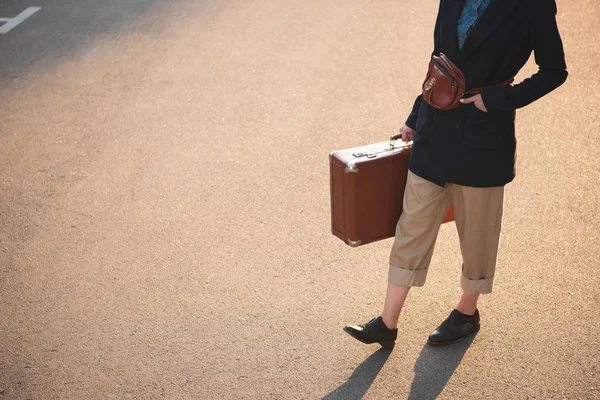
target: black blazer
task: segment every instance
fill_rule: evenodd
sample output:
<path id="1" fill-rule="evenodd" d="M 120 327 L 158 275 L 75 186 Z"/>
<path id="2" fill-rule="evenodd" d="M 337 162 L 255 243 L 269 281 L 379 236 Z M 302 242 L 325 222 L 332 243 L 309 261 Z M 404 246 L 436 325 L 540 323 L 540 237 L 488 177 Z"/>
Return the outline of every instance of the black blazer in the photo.
<path id="1" fill-rule="evenodd" d="M 502 186 L 514 179 L 514 164 L 516 145 L 514 122 L 516 109 L 535 101 L 559 86 L 566 80 L 567 74 L 563 48 L 555 17 L 557 11 L 555 0 L 492 0 L 467 38 L 462 49 L 458 49 L 457 24 L 465 0 L 441 0 L 434 32 L 434 54 L 445 53 L 465 74 L 467 89 L 494 85 L 515 76 L 527 61 L 533 50 L 539 69 L 537 73 L 520 83 L 504 88 L 486 89 L 481 95 L 489 113 L 481 112 L 472 104 L 462 105 L 457 110 L 441 111 L 432 108 L 418 96 L 406 125 L 416 130 L 409 167 L 414 173 L 439 185 L 449 182 L 467 186 L 481 187 Z"/>

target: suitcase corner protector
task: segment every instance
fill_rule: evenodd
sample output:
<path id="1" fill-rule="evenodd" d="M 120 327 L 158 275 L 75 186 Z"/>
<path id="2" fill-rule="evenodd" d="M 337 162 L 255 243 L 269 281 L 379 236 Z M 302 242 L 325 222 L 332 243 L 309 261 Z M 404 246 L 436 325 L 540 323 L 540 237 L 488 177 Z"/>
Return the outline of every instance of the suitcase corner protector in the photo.
<path id="1" fill-rule="evenodd" d="M 354 241 L 349 238 L 347 238 L 346 242 L 349 246 L 353 247 L 357 247 L 361 245 L 362 243 L 362 241 L 360 240 Z"/>
<path id="2" fill-rule="evenodd" d="M 345 173 L 358 173 L 359 171 L 358 166 L 357 168 L 356 162 L 352 161 L 348 163 L 345 169 Z"/>

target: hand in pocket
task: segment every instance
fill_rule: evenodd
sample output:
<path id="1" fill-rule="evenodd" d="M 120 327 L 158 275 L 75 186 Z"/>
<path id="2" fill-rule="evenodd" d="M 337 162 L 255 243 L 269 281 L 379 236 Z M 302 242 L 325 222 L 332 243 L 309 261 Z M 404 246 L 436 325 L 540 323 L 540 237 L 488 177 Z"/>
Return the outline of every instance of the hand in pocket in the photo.
<path id="1" fill-rule="evenodd" d="M 461 103 L 466 104 L 474 103 L 475 107 L 481 111 L 487 113 L 488 111 L 483 101 L 481 94 L 477 94 L 477 95 L 466 98 L 460 99 Z"/>

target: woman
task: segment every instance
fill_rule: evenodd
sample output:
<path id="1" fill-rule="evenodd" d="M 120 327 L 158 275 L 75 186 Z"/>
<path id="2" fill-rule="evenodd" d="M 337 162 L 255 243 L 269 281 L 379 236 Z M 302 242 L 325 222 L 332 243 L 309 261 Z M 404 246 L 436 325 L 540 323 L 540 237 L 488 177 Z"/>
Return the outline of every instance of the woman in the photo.
<path id="1" fill-rule="evenodd" d="M 531 103 L 558 87 L 566 80 L 567 74 L 562 43 L 556 22 L 556 5 L 554 0 L 441 0 L 434 32 L 434 55 L 444 53 L 465 75 L 467 89 L 484 87 L 480 94 L 461 99 L 461 107 L 448 111 L 441 111 L 431 106 L 419 95 L 405 124 L 400 130 L 403 142 L 413 141 L 408 180 L 403 203 L 403 213 L 397 225 L 395 242 L 391 251 L 387 292 L 382 315 L 363 325 L 344 327 L 346 332 L 364 343 L 376 343 L 392 348 L 396 339 L 398 318 L 410 287 L 424 285 L 439 228 L 449 204 L 453 201 L 463 260 L 461 283 L 463 293 L 455 309 L 428 338 L 431 345 L 446 345 L 460 340 L 479 329 L 478 297 L 492 291 L 501 225 L 504 185 L 513 180 L 516 143 L 514 130 L 515 110 Z M 514 77 L 524 65 L 533 51 L 539 71 L 515 86 L 493 87 Z"/>

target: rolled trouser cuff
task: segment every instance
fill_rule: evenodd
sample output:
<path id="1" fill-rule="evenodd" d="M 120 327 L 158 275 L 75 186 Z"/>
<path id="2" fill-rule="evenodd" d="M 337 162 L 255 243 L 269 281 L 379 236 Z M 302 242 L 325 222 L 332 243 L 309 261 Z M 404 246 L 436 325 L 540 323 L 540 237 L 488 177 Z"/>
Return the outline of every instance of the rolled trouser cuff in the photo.
<path id="1" fill-rule="evenodd" d="M 461 287 L 466 293 L 471 294 L 488 294 L 492 292 L 494 277 L 476 280 L 470 279 L 461 274 Z"/>
<path id="2" fill-rule="evenodd" d="M 400 268 L 392 264 L 389 265 L 388 283 L 393 284 L 399 286 L 406 286 L 410 287 L 415 286 L 420 287 L 424 285 L 425 283 L 428 270 L 426 269 L 412 270 Z"/>

